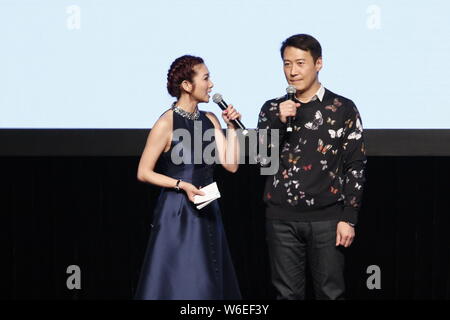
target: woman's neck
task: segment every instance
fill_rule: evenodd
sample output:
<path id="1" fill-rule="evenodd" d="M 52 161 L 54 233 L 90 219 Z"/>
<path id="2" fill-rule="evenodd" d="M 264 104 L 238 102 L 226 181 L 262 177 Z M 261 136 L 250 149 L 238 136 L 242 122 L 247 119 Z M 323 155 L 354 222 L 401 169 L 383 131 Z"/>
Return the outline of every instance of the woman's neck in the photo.
<path id="1" fill-rule="evenodd" d="M 195 111 L 197 108 L 198 102 L 193 100 L 188 97 L 184 96 L 181 96 L 175 105 L 181 108 L 185 111 L 191 113 L 195 112 Z"/>

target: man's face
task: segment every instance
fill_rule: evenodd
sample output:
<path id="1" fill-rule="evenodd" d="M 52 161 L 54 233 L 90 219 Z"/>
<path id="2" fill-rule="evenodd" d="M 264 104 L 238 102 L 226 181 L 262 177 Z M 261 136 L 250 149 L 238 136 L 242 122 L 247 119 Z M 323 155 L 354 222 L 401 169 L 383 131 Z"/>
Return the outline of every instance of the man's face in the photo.
<path id="1" fill-rule="evenodd" d="M 318 79 L 318 73 L 322 67 L 322 59 L 320 56 L 314 64 L 313 58 L 309 52 L 293 47 L 289 46 L 285 48 L 283 56 L 284 72 L 288 83 L 296 88 L 298 92 L 307 92 L 314 84 Z"/>

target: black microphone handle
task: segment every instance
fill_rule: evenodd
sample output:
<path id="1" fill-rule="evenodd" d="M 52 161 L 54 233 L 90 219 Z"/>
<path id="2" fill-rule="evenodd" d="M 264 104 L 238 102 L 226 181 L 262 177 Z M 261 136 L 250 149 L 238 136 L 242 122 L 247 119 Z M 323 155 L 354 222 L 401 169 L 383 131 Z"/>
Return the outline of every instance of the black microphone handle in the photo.
<path id="1" fill-rule="evenodd" d="M 292 122 L 294 117 L 290 116 L 288 117 L 287 118 L 287 130 L 288 132 L 292 132 Z M 287 94 L 288 100 L 296 101 L 294 99 L 294 93 L 289 93 Z"/>
<path id="2" fill-rule="evenodd" d="M 233 123 L 241 129 L 244 130 L 246 130 L 245 126 L 243 125 L 239 119 L 235 119 L 237 120 L 232 120 Z M 228 106 L 223 99 L 218 103 L 217 103 L 222 110 L 226 110 L 228 107 Z"/>
<path id="3" fill-rule="evenodd" d="M 288 121 L 287 126 L 287 130 L 288 132 L 292 132 L 292 118 L 294 117 L 290 116 L 288 117 L 287 118 L 287 123 Z"/>

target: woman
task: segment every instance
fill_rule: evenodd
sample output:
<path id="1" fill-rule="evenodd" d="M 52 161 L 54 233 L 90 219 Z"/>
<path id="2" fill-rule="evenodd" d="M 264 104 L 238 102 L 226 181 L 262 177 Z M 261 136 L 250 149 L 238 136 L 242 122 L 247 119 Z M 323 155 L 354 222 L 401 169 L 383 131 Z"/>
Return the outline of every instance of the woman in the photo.
<path id="1" fill-rule="evenodd" d="M 219 205 L 215 200 L 199 211 L 193 202 L 195 196 L 204 194 L 199 188 L 213 182 L 213 166 L 206 164 L 202 157 L 201 165 L 194 161 L 194 151 L 200 152 L 194 148 L 194 130 L 202 129 L 201 138 L 207 129 L 214 130 L 214 138 L 220 162 L 225 169 L 234 173 L 238 170 L 239 147 L 234 126 L 231 120 L 240 119 L 240 114 L 231 105 L 221 114 L 229 130 L 225 138 L 218 120 L 213 113 L 198 110 L 198 103 L 208 102 L 213 84 L 209 77 L 209 71 L 201 58 L 187 55 L 174 60 L 168 72 L 167 79 L 167 87 L 169 94 L 177 99 L 170 109 L 163 114 L 155 124 L 150 133 L 139 164 L 138 177 L 140 181 L 163 187 L 155 211 L 150 238 L 136 294 L 137 299 L 237 299 L 241 298 L 221 219 Z M 178 165 L 170 158 L 180 153 L 171 151 L 179 144 L 184 142 L 173 138 L 174 130 L 183 129 L 190 133 L 192 144 L 184 147 L 182 155 L 184 162 Z M 160 157 L 163 166 L 162 174 L 154 172 L 155 165 Z M 202 142 L 201 157 L 206 146 L 212 142 Z"/>

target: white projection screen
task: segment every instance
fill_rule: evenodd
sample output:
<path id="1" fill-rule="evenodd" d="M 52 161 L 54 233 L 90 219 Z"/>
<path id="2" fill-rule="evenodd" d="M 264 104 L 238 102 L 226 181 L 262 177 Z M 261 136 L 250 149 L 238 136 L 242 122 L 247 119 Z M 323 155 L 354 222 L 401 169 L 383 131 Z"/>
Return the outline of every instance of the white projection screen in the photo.
<path id="1" fill-rule="evenodd" d="M 242 122 L 249 128 L 256 127 L 258 112 L 265 100 L 285 94 L 286 85 L 279 50 L 282 41 L 292 34 L 307 33 L 317 38 L 322 45 L 324 66 L 318 77 L 325 87 L 353 100 L 359 109 L 366 129 L 448 129 L 450 125 L 450 40 L 449 1 L 385 0 L 376 1 L 354 0 L 333 1 L 267 0 L 151 0 L 0 0 L 0 129 L 96 128 L 101 129 L 149 129 L 174 100 L 166 91 L 166 74 L 171 62 L 185 53 L 204 57 L 214 83 L 213 93 L 219 92 L 242 113 Z M 199 109 L 221 112 L 212 101 Z"/>

